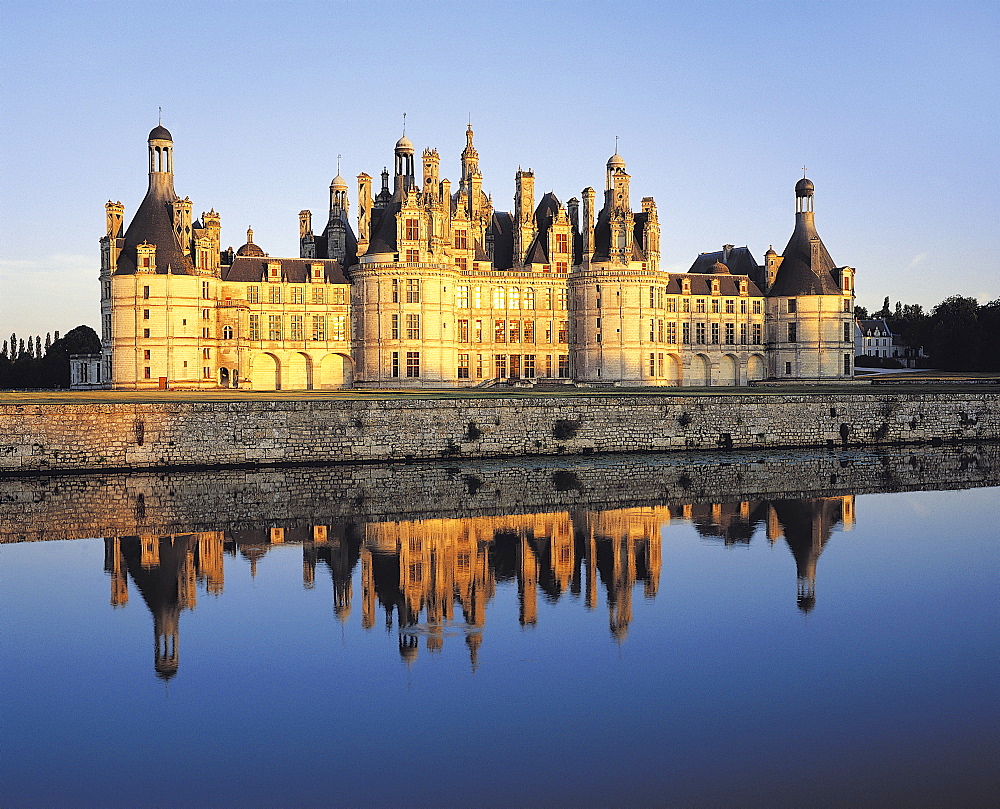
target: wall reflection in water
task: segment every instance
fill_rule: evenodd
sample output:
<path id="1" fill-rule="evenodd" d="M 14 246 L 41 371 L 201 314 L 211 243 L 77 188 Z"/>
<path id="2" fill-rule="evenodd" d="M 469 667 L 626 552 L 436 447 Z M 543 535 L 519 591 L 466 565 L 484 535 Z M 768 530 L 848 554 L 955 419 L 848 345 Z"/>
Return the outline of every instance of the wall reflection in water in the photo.
<path id="1" fill-rule="evenodd" d="M 110 574 L 112 607 L 129 604 L 129 579 L 153 615 L 154 665 L 157 676 L 168 680 L 177 673 L 180 662 L 180 613 L 195 608 L 199 582 L 206 593 L 217 596 L 224 592 L 225 557 L 246 559 L 253 577 L 269 551 L 280 545 L 301 546 L 303 586 L 315 588 L 318 574 L 331 576 L 334 616 L 345 623 L 355 608 L 354 579 L 360 564 L 360 621 L 367 631 L 381 624 L 397 631 L 400 656 L 411 665 L 423 646 L 429 653 L 441 650 L 447 638 L 463 638 L 474 670 L 488 606 L 499 582 L 517 582 L 520 624 L 527 627 L 539 622 L 539 599 L 557 601 L 568 593 L 582 598 L 587 610 L 606 606 L 611 636 L 620 643 L 626 639 L 632 618 L 633 597 L 641 584 L 643 598 L 655 599 L 661 577 L 661 529 L 671 521 L 691 523 L 701 537 L 730 545 L 746 544 L 762 535 L 772 544 L 783 539 L 793 555 L 796 568 L 798 609 L 808 613 L 816 604 L 816 563 L 835 527 L 848 528 L 854 523 L 854 496 L 637 507 L 598 511 L 579 509 L 531 514 L 375 522 L 343 522 L 338 524 L 105 538 L 105 570 Z"/>

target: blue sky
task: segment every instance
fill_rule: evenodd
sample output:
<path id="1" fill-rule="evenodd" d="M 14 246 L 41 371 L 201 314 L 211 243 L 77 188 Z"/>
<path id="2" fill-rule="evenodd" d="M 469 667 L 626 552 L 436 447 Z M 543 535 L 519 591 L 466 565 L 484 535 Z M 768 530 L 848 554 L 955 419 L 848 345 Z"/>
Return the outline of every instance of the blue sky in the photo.
<path id="1" fill-rule="evenodd" d="M 663 269 L 685 271 L 699 252 L 748 243 L 759 261 L 770 243 L 781 251 L 793 225 L 793 186 L 804 164 L 816 186 L 816 224 L 836 263 L 856 266 L 859 303 L 878 309 L 884 296 L 930 306 L 951 294 L 975 296 L 982 302 L 1000 297 L 1000 271 L 987 256 L 1000 237 L 997 211 L 1000 5 L 995 2 L 705 2 L 374 2 L 331 0 L 314 3 L 6 3 L 0 11 L 3 124 L 0 137 L 0 335 L 40 333 L 99 323 L 99 245 L 107 199 L 122 200 L 129 220 L 146 190 L 145 140 L 160 107 L 175 140 L 176 190 L 192 199 L 196 214 L 214 207 L 222 216 L 224 245 L 241 246 L 249 224 L 258 243 L 272 255 L 297 255 L 297 213 L 309 207 L 322 227 L 339 152 L 355 212 L 357 173 L 376 175 L 388 163 L 406 111 L 409 135 L 419 150 L 432 145 L 442 153 L 442 175 L 456 180 L 466 121 L 472 118 L 486 189 L 500 210 L 510 210 L 517 166 L 535 169 L 537 195 L 553 189 L 564 202 L 589 184 L 600 190 L 616 134 L 632 178 L 633 205 L 652 194 L 660 209 Z"/>

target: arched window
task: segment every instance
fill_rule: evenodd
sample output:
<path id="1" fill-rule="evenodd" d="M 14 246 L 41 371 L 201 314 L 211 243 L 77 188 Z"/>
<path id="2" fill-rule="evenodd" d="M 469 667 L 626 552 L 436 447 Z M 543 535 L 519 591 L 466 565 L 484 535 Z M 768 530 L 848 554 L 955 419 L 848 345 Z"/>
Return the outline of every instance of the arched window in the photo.
<path id="1" fill-rule="evenodd" d="M 227 325 L 223 327 L 223 331 L 222 335 L 224 340 L 229 340 L 233 339 L 233 331 L 232 326 Z"/>

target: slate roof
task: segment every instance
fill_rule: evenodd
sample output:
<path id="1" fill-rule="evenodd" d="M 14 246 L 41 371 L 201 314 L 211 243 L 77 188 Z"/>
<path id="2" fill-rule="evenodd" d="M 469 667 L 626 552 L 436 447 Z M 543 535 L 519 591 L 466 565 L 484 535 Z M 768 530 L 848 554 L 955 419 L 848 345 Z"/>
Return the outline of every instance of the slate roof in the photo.
<path id="1" fill-rule="evenodd" d="M 513 235 L 513 216 L 508 212 L 495 211 L 492 216 L 492 220 L 490 225 L 493 241 L 493 268 L 499 270 L 510 269 L 513 265 L 514 240 Z"/>
<path id="2" fill-rule="evenodd" d="M 402 207 L 399 199 L 393 198 L 384 208 L 372 210 L 372 237 L 366 255 L 394 253 L 398 252 L 396 226 L 396 216 Z"/>
<path id="3" fill-rule="evenodd" d="M 728 259 L 726 259 L 724 250 L 699 254 L 688 271 L 690 273 L 707 273 L 712 272 L 713 265 L 717 263 L 723 263 L 731 274 L 751 276 L 758 268 L 758 264 L 747 246 L 731 248 Z"/>
<path id="4" fill-rule="evenodd" d="M 125 233 L 123 245 L 118 257 L 115 275 L 134 275 L 137 270 L 136 246 L 145 242 L 156 246 L 155 262 L 157 274 L 195 274 L 190 257 L 184 255 L 175 235 L 173 228 L 171 203 L 178 197 L 174 191 L 171 175 L 155 174 L 150 177 L 150 185 Z"/>
<path id="5" fill-rule="evenodd" d="M 774 283 L 769 292 L 769 296 L 837 295 L 841 293 L 839 285 L 833 275 L 834 263 L 816 231 L 812 212 L 796 213 L 796 224 L 792 235 L 782 254 L 783 259 L 778 269 Z M 817 265 L 813 267 L 811 239 L 819 240 Z"/>
<path id="6" fill-rule="evenodd" d="M 222 280 L 227 281 L 258 283 L 266 276 L 268 263 L 280 262 L 282 280 L 292 283 L 305 283 L 310 275 L 311 264 L 320 263 L 324 264 L 324 278 L 330 284 L 350 284 L 339 262 L 335 260 L 328 260 L 266 257 L 237 256 L 231 265 L 222 267 Z"/>
<path id="7" fill-rule="evenodd" d="M 884 319 L 863 319 L 856 322 L 863 336 L 882 337 L 889 337 L 893 336 L 889 327 Z"/>
<path id="8" fill-rule="evenodd" d="M 719 294 L 725 296 L 739 296 L 739 281 L 747 281 L 748 296 L 762 296 L 763 294 L 753 281 L 748 278 L 729 274 L 721 275 L 715 275 L 684 273 L 670 273 L 666 293 L 673 295 L 682 294 L 681 280 L 686 279 L 690 280 L 691 295 L 711 295 L 711 281 L 716 279 L 719 283 Z"/>

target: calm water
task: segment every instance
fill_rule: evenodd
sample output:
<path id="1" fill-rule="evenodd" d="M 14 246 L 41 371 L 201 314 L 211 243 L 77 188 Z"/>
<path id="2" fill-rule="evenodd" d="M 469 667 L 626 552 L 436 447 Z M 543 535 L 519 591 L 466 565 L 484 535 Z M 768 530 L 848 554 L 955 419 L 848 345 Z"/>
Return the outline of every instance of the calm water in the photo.
<path id="1" fill-rule="evenodd" d="M 926 452 L 905 457 L 786 454 L 745 468 L 731 458 L 532 461 L 445 469 L 437 485 L 433 469 L 396 469 L 381 495 L 400 512 L 388 519 L 371 466 L 363 488 L 301 496 L 311 480 L 332 491 L 321 469 L 242 478 L 238 488 L 223 474 L 0 483 L 5 499 L 24 503 L 24 523 L 6 530 L 35 540 L 77 536 L 103 519 L 93 502 L 106 502 L 108 530 L 98 537 L 0 544 L 0 806 L 995 806 L 1000 755 L 998 487 L 863 494 L 882 487 L 934 488 L 996 483 L 984 460 Z M 825 482 L 798 498 L 765 483 L 800 466 Z M 633 490 L 625 497 L 615 475 L 627 466 Z M 673 480 L 679 496 L 650 495 Z"/>

